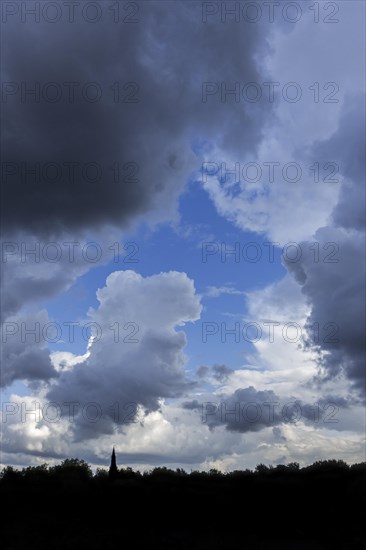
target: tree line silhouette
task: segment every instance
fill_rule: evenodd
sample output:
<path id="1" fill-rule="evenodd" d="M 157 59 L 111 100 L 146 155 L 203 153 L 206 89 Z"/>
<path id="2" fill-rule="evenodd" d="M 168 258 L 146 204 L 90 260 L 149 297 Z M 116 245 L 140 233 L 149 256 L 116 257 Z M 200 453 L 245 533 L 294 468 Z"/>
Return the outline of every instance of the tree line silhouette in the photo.
<path id="1" fill-rule="evenodd" d="M 286 465 L 270 466 L 259 464 L 254 471 L 248 469 L 223 473 L 211 468 L 209 472 L 177 470 L 159 467 L 144 473 L 128 468 L 97 469 L 95 474 L 85 460 L 73 458 L 54 466 L 31 466 L 18 470 L 8 466 L 0 473 L 0 494 L 4 507 L 1 538 L 4 550 L 77 548 L 100 549 L 148 548 L 169 549 L 224 549 L 265 550 L 269 549 L 294 550 L 366 550 L 364 513 L 366 502 L 366 462 L 350 465 L 341 460 L 318 461 L 301 469 L 297 462 Z"/>

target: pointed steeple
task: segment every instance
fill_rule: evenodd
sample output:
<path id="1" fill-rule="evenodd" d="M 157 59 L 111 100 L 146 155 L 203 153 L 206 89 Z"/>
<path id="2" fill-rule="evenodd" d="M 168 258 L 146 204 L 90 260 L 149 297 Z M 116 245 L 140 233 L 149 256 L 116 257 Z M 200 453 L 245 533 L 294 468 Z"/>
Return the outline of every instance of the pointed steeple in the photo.
<path id="1" fill-rule="evenodd" d="M 114 446 L 113 448 L 111 458 L 111 462 L 109 470 L 109 477 L 112 478 L 116 477 L 118 470 L 116 462 L 116 456 Z"/>

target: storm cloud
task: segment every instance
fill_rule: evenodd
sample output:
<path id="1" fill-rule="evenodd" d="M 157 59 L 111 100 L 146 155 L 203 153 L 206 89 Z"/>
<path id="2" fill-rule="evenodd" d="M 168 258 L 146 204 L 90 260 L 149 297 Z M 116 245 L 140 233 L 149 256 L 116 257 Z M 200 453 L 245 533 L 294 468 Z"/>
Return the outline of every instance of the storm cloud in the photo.
<path id="1" fill-rule="evenodd" d="M 210 401 L 194 399 L 190 401 L 184 401 L 182 405 L 183 409 L 196 411 L 201 414 L 202 422 L 211 429 L 223 425 L 229 431 L 242 433 L 259 431 L 267 427 L 279 425 L 285 423 L 295 423 L 301 421 L 317 421 L 319 416 L 319 408 L 296 399 L 290 398 L 286 400 L 282 399 L 272 390 L 258 390 L 252 386 L 238 389 L 233 393 L 216 396 Z"/>
<path id="2" fill-rule="evenodd" d="M 57 376 L 57 373 L 52 364 L 50 357 L 50 353 L 45 340 L 42 336 L 42 329 L 50 322 L 47 311 L 43 310 L 36 313 L 27 313 L 20 316 L 10 316 L 1 328 L 2 350 L 1 381 L 0 386 L 6 386 L 19 379 L 31 381 L 40 380 L 48 380 Z"/>
<path id="3" fill-rule="evenodd" d="M 201 2 L 180 2 L 140 2 L 137 23 L 116 23 L 106 14 L 94 25 L 77 11 L 73 23 L 63 19 L 52 25 L 43 18 L 37 23 L 31 18 L 19 28 L 19 18 L 9 16 L 3 28 L 8 51 L 3 65 L 4 139 L 3 172 L 4 228 L 8 234 L 21 229 L 42 237 L 59 234 L 65 230 L 78 233 L 110 224 L 124 228 L 139 215 L 152 211 L 151 220 L 169 219 L 174 215 L 177 197 L 193 170 L 200 168 L 193 150 L 199 142 L 213 138 L 219 145 L 238 152 L 254 150 L 261 136 L 261 127 L 270 106 L 266 101 L 257 110 L 249 103 L 242 103 L 239 110 L 236 102 L 202 101 L 203 82 L 254 82 L 262 79 L 254 57 L 266 47 L 265 36 L 256 25 L 246 25 L 245 31 L 234 23 L 223 26 L 220 21 L 202 23 Z"/>
<path id="4" fill-rule="evenodd" d="M 323 368 L 322 373 L 327 377 L 345 376 L 363 395 L 365 391 L 365 280 L 365 141 L 363 123 L 365 113 L 363 96 L 352 97 L 345 105 L 337 131 L 327 140 L 315 145 L 313 154 L 339 158 L 342 178 L 342 186 L 338 202 L 332 213 L 329 225 L 318 229 L 314 236 L 314 241 L 319 243 L 319 254 L 314 255 L 314 247 L 310 248 L 311 242 L 301 243 L 301 249 L 305 252 L 297 263 L 284 260 L 287 268 L 302 286 L 302 290 L 311 306 L 311 312 L 307 322 L 308 326 L 321 326 L 320 333 L 311 329 L 309 333 L 309 343 L 320 351 L 319 365 Z"/>

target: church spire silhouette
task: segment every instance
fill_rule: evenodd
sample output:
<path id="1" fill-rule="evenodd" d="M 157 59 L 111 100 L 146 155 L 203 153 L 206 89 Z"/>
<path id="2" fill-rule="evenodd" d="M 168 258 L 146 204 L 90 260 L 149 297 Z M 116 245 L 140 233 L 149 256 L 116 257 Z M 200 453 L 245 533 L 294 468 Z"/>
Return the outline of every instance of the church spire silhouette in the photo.
<path id="1" fill-rule="evenodd" d="M 111 478 L 115 478 L 118 472 L 118 470 L 116 462 L 116 456 L 114 446 L 113 448 L 111 458 L 111 462 L 109 470 L 109 477 Z"/>

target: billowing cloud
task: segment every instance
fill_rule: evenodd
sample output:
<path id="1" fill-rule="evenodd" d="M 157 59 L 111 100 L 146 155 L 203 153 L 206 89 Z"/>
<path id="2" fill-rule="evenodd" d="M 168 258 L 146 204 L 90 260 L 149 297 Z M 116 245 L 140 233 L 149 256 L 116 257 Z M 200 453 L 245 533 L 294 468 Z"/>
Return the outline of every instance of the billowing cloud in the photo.
<path id="1" fill-rule="evenodd" d="M 311 312 L 307 320 L 307 324 L 310 328 L 309 333 L 309 343 L 321 352 L 320 364 L 325 368 L 325 374 L 331 377 L 342 375 L 346 376 L 361 389 L 364 387 L 365 365 L 365 349 L 364 345 L 365 319 L 364 305 L 365 301 L 364 281 L 365 277 L 362 255 L 365 245 L 365 239 L 363 234 L 355 231 L 346 231 L 340 228 L 327 227 L 319 230 L 315 236 L 321 249 L 330 249 L 328 242 L 339 248 L 339 262 L 330 264 L 323 259 L 315 262 L 313 254 L 305 254 L 298 264 L 289 264 L 288 268 L 302 285 L 302 289 L 311 306 Z"/>
<path id="2" fill-rule="evenodd" d="M 193 283 L 184 273 L 170 272 L 145 278 L 133 271 L 113 272 L 107 279 L 105 287 L 98 290 L 97 295 L 100 305 L 98 309 L 89 311 L 90 322 L 94 323 L 95 331 L 87 360 L 62 373 L 48 395 L 49 399 L 60 404 L 74 402 L 79 403 L 75 420 L 77 437 L 96 437 L 101 433 L 113 432 L 113 425 L 126 423 L 126 418 L 133 419 L 137 414 L 138 406 L 142 406 L 148 411 L 158 410 L 160 398 L 177 396 L 193 387 L 191 382 L 187 380 L 184 373 L 185 357 L 183 350 L 186 344 L 185 332 L 175 329 L 199 318 L 201 310 L 199 296 L 195 294 Z M 100 417 L 97 423 L 90 422 L 83 412 L 88 403 L 93 403 L 93 413 Z"/>
<path id="3" fill-rule="evenodd" d="M 344 182 L 338 202 L 333 212 L 329 225 L 321 228 L 315 233 L 314 239 L 316 248 L 308 242 L 300 243 L 304 253 L 298 262 L 284 262 L 287 268 L 302 286 L 302 290 L 309 303 L 311 310 L 307 322 L 311 327 L 317 322 L 321 333 L 310 330 L 309 343 L 321 351 L 320 365 L 325 369 L 325 375 L 332 377 L 339 375 L 348 378 L 363 394 L 365 390 L 365 345 L 364 341 L 365 327 L 365 264 L 364 260 L 365 248 L 365 144 L 363 124 L 361 122 L 365 115 L 363 98 L 358 96 L 345 106 L 338 129 L 329 139 L 316 145 L 316 149 L 339 158 Z"/>

